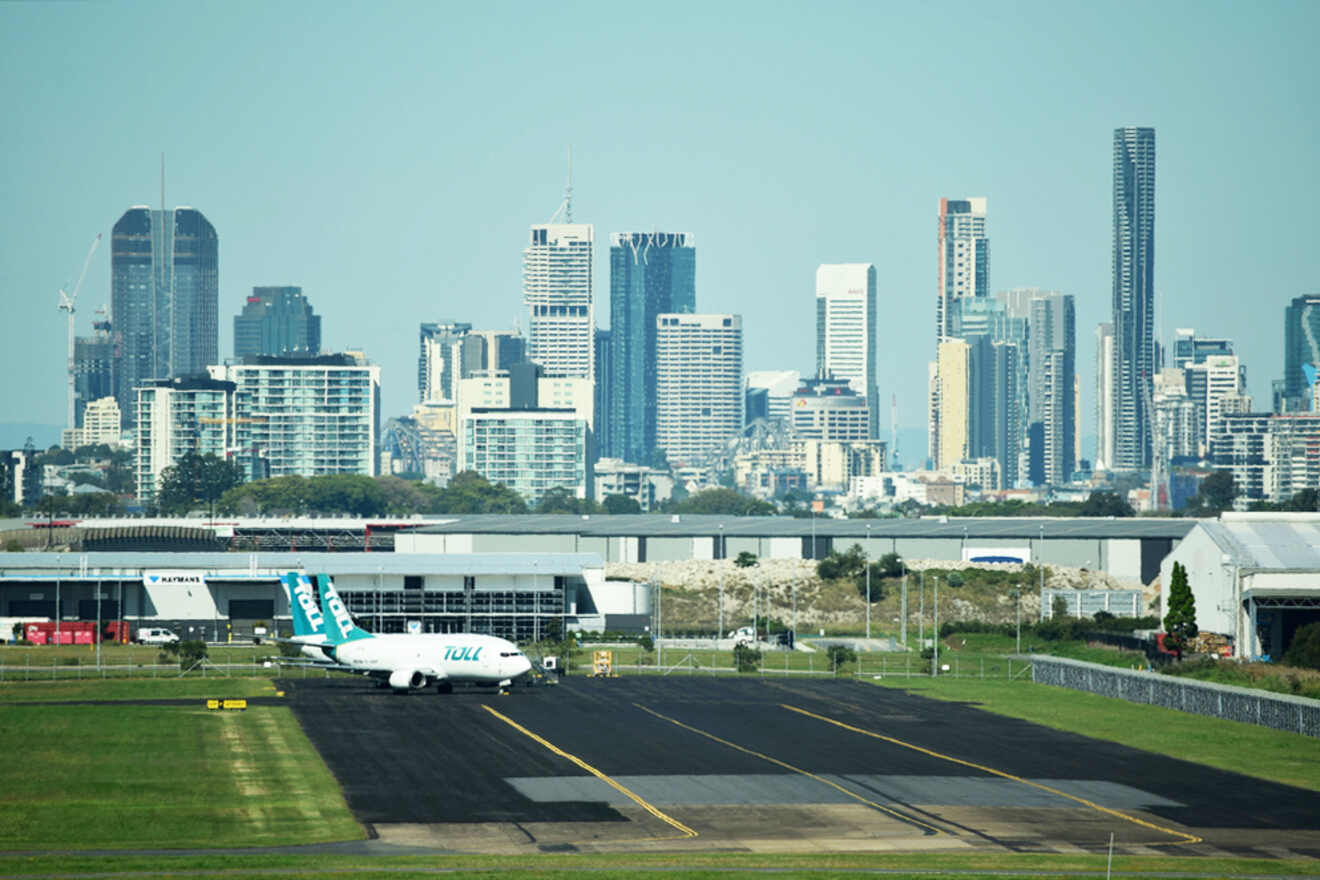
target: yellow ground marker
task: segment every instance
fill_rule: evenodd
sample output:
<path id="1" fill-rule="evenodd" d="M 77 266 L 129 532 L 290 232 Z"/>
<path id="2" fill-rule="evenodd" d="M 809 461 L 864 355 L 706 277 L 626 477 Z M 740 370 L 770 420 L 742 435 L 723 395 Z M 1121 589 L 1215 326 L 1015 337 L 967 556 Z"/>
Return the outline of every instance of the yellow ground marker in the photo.
<path id="1" fill-rule="evenodd" d="M 1013 774 L 935 751 L 885 735 L 863 729 L 795 706 L 780 704 L 782 708 L 822 721 L 847 730 L 907 748 L 933 757 L 979 770 L 1003 778 L 1018 782 L 1076 802 L 1100 812 L 1152 830 L 1182 838 L 1178 841 L 1163 843 L 1153 843 L 1147 845 L 1184 845 L 1202 842 L 1202 838 L 1153 823 L 1101 805 L 1089 800 Z"/>
<path id="2" fill-rule="evenodd" d="M 812 779 L 835 789 L 862 803 L 908 824 L 914 824 L 925 829 L 928 835 L 945 833 L 935 826 L 909 816 L 868 799 L 828 779 L 778 759 L 737 744 L 658 712 L 635 702 L 636 707 L 656 717 L 674 724 L 682 728 L 708 738 L 716 742 Z"/>
<path id="3" fill-rule="evenodd" d="M 698 837 L 698 832 L 664 813 L 618 782 L 581 759 L 567 752 L 484 703 L 481 708 L 554 753 L 567 759 L 617 790 L 652 815 L 679 831 L 679 836 L 671 838 L 650 838 L 655 840 L 693 838 Z"/>

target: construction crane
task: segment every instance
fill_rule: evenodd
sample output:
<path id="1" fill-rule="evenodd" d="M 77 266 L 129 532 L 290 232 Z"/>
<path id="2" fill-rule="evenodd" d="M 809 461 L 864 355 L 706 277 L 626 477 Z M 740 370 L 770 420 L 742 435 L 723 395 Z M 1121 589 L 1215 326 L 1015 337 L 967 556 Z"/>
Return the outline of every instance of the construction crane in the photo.
<path id="1" fill-rule="evenodd" d="M 67 359 L 68 384 L 67 395 L 67 428 L 72 429 L 76 428 L 75 417 L 75 306 L 78 294 L 93 256 L 103 236 L 98 232 L 88 252 L 76 284 L 73 286 L 72 293 L 67 293 L 62 287 L 59 291 L 59 302 L 57 308 L 68 313 L 68 336 Z"/>

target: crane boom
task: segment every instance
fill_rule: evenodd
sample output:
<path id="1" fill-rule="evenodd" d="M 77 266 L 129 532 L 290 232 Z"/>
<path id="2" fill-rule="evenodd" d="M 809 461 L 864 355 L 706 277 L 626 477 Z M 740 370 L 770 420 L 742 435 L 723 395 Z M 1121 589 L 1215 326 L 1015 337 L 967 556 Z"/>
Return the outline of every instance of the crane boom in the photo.
<path id="1" fill-rule="evenodd" d="M 68 377 L 66 421 L 69 429 L 76 428 L 75 398 L 75 309 L 77 297 L 90 265 L 91 260 L 101 241 L 102 234 L 98 233 L 93 241 L 85 259 L 78 279 L 72 290 L 71 294 L 60 288 L 58 308 L 68 313 L 67 345 L 67 371 Z"/>

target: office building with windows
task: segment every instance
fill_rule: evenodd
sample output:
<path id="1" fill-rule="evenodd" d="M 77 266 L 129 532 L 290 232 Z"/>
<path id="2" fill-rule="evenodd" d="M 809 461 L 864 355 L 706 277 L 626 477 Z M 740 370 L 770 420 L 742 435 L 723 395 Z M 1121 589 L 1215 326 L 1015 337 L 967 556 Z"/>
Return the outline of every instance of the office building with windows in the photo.
<path id="1" fill-rule="evenodd" d="M 941 198 L 939 202 L 938 233 L 939 259 L 937 270 L 938 288 L 936 319 L 936 342 L 952 335 L 953 307 L 957 300 L 989 296 L 989 242 L 987 232 L 987 198 L 963 199 Z"/>
<path id="2" fill-rule="evenodd" d="M 656 446 L 664 451 L 670 464 L 697 465 L 743 430 L 743 350 L 741 316 L 725 314 L 666 314 L 657 315 L 657 433 Z"/>
<path id="3" fill-rule="evenodd" d="M 572 409 L 541 408 L 477 407 L 468 411 L 461 420 L 460 469 L 476 471 L 492 483 L 502 484 L 519 493 L 530 506 L 535 507 L 546 493 L 553 489 L 568 489 L 577 498 L 588 498 L 588 450 L 589 442 L 587 421 Z"/>
<path id="4" fill-rule="evenodd" d="M 321 348 L 321 317 L 315 314 L 301 288 L 296 286 L 253 287 L 252 295 L 247 298 L 241 313 L 234 318 L 234 356 L 239 359 L 251 355 L 317 355 Z"/>
<path id="5" fill-rule="evenodd" d="M 317 476 L 336 474 L 376 475 L 378 461 L 380 368 L 352 354 L 328 354 L 311 357 L 252 356 L 239 363 L 210 366 L 210 378 L 235 384 L 233 452 L 250 477 Z"/>
<path id="6" fill-rule="evenodd" d="M 116 397 L 125 420 L 132 420 L 137 412 L 136 389 L 151 380 L 197 375 L 218 361 L 218 238 L 214 228 L 201 212 L 186 207 L 162 211 L 140 206 L 128 209 L 114 225 L 111 243 L 111 322 L 120 344 L 115 366 Z"/>
<path id="7" fill-rule="evenodd" d="M 1316 370 L 1320 370 L 1320 292 L 1295 297 L 1285 309 L 1283 383 L 1283 407 L 1289 411 L 1314 409 L 1312 381 Z M 1307 366 L 1312 370 L 1308 377 Z"/>
<path id="8" fill-rule="evenodd" d="M 594 227 L 589 224 L 537 224 L 531 227 L 528 245 L 524 251 L 523 270 L 524 302 L 529 310 L 528 358 L 541 366 L 547 375 L 594 379 L 595 323 L 592 277 Z"/>
<path id="9" fill-rule="evenodd" d="M 198 376 L 155 380 L 136 387 L 135 475 L 137 500 L 148 504 L 155 498 L 163 472 L 189 453 L 227 458 L 235 449 L 234 430 L 236 426 L 236 387 L 233 382 Z"/>
<path id="10" fill-rule="evenodd" d="M 663 313 L 692 314 L 695 310 L 695 248 L 691 233 L 612 233 L 610 253 L 610 370 L 611 390 L 607 410 L 599 421 L 608 423 L 608 446 L 602 446 L 605 455 L 640 464 L 648 463 L 656 446 L 656 355 L 657 317 Z"/>
<path id="11" fill-rule="evenodd" d="M 1040 485 L 1059 485 L 1069 481 L 1076 466 L 1075 453 L 1076 416 L 1075 329 L 1075 307 L 1072 295 L 1055 292 L 1042 292 L 1031 301 L 1030 337 L 1028 345 L 1029 375 L 1028 427 L 1029 475 L 1033 483 Z"/>
<path id="12" fill-rule="evenodd" d="M 1154 275 L 1155 179 L 1155 129 L 1129 126 L 1113 131 L 1113 225 L 1112 266 L 1113 352 L 1112 431 L 1113 459 L 1109 464 L 1112 469 L 1132 472 L 1150 468 L 1152 449 L 1148 409 L 1153 393 L 1153 377 L 1158 366 L 1154 332 L 1155 308 Z"/>
<path id="13" fill-rule="evenodd" d="M 869 439 L 878 437 L 878 400 L 876 337 L 876 273 L 873 263 L 853 263 L 849 264 L 821 264 L 816 274 L 816 374 L 846 380 L 855 391 L 866 399 L 870 418 Z"/>
<path id="14" fill-rule="evenodd" d="M 847 380 L 828 377 L 818 377 L 804 381 L 793 395 L 790 402 L 792 434 L 796 439 L 838 442 L 857 442 L 869 439 L 870 420 L 866 398 L 855 390 Z"/>

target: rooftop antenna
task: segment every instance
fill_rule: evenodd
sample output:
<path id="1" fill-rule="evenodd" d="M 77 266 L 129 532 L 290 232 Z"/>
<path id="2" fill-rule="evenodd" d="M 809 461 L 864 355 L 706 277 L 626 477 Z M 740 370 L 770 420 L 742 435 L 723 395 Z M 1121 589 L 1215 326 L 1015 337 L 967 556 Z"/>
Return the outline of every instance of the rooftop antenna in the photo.
<path id="1" fill-rule="evenodd" d="M 163 219 L 166 204 L 165 197 L 165 155 L 162 150 L 160 157 L 160 206 Z"/>
<path id="2" fill-rule="evenodd" d="M 891 449 L 892 465 L 895 470 L 899 468 L 899 455 L 897 425 L 897 410 L 896 393 L 891 393 Z"/>
<path id="3" fill-rule="evenodd" d="M 549 222 L 553 224 L 562 213 L 565 222 L 570 224 L 573 222 L 572 215 L 572 169 L 571 146 L 568 149 L 568 173 L 563 201 L 551 218 Z"/>

